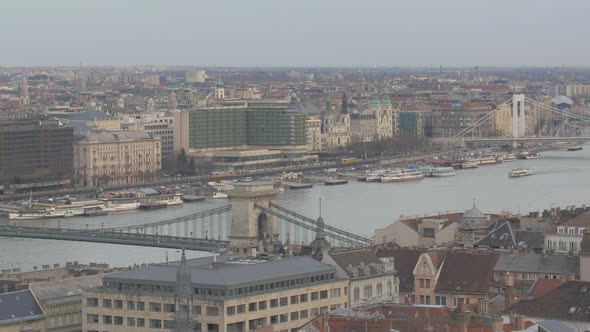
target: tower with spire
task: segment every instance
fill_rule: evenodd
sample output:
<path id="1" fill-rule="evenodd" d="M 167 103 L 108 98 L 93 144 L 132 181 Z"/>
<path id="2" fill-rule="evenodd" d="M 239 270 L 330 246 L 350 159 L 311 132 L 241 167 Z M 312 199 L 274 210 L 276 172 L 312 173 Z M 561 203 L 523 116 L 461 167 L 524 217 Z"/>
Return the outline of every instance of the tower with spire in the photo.
<path id="1" fill-rule="evenodd" d="M 324 227 L 325 229 L 325 223 L 323 218 L 321 215 L 321 197 L 319 200 L 319 208 L 320 212 L 316 224 L 316 236 L 314 240 L 310 244 L 312 252 L 312 255 L 316 257 L 321 254 L 324 250 L 328 250 L 331 248 L 331 244 L 326 240 L 325 232 Z"/>
<path id="2" fill-rule="evenodd" d="M 225 94 L 224 83 L 219 76 L 216 83 L 215 92 L 215 98 L 218 99 L 223 99 L 225 98 Z"/>
<path id="3" fill-rule="evenodd" d="M 194 324 L 191 313 L 193 301 L 192 290 L 192 277 L 187 265 L 184 248 L 183 248 L 181 260 L 177 273 L 175 296 L 175 307 L 174 326 L 173 331 L 178 332 L 193 332 Z"/>
<path id="4" fill-rule="evenodd" d="M 29 89 L 27 77 L 25 73 L 23 73 L 22 76 L 22 80 L 20 90 L 20 97 L 21 105 L 26 106 L 30 105 L 29 93 Z"/>

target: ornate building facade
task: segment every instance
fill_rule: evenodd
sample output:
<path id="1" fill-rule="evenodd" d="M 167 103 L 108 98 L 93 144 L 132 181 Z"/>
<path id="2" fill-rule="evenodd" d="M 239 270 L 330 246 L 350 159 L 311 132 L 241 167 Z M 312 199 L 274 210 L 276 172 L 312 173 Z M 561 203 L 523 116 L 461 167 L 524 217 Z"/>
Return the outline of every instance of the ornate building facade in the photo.
<path id="1" fill-rule="evenodd" d="M 143 132 L 125 131 L 116 132 L 90 133 L 83 136 L 74 144 L 74 181 L 77 186 L 94 187 L 152 182 L 158 180 L 161 167 L 161 139 Z"/>

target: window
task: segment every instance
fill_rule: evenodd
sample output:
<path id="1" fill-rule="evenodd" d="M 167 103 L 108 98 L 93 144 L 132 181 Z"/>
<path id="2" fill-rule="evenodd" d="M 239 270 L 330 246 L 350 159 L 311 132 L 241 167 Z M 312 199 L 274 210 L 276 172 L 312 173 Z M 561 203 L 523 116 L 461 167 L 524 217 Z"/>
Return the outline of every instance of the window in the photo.
<path id="1" fill-rule="evenodd" d="M 143 318 L 137 318 L 137 327 L 145 327 L 145 319 Z"/>
<path id="2" fill-rule="evenodd" d="M 426 288 L 430 288 L 430 281 L 431 281 L 430 279 L 426 279 L 425 282 L 425 286 Z"/>
<path id="3" fill-rule="evenodd" d="M 162 327 L 162 323 L 161 320 L 155 319 L 150 319 L 149 322 L 149 327 L 152 328 L 160 328 Z"/>
<path id="4" fill-rule="evenodd" d="M 90 307 L 98 307 L 98 299 L 96 298 L 87 298 L 87 306 Z"/>
<path id="5" fill-rule="evenodd" d="M 340 292 L 340 288 L 334 288 L 336 289 L 331 289 L 330 292 L 330 296 L 331 298 L 335 297 L 339 297 L 341 293 Z"/>
<path id="6" fill-rule="evenodd" d="M 267 308 L 267 302 L 265 301 L 260 301 L 258 304 L 258 309 L 261 310 L 266 310 Z"/>
<path id="7" fill-rule="evenodd" d="M 297 295 L 293 295 L 295 296 L 291 296 L 290 301 L 291 304 L 297 304 L 299 303 L 298 299 L 299 301 L 299 296 Z"/>
<path id="8" fill-rule="evenodd" d="M 424 295 L 420 295 L 420 304 L 424 304 L 425 303 L 425 299 Z"/>
<path id="9" fill-rule="evenodd" d="M 108 325 L 112 324 L 112 316 L 108 315 L 104 315 L 103 318 L 103 324 L 110 324 Z"/>
<path id="10" fill-rule="evenodd" d="M 277 324 L 278 322 L 278 316 L 276 315 L 274 315 L 270 317 L 270 323 L 273 324 Z"/>
<path id="11" fill-rule="evenodd" d="M 435 303 L 436 305 L 440 305 L 441 303 L 441 301 L 440 296 L 435 296 Z"/>
<path id="12" fill-rule="evenodd" d="M 425 304 L 429 305 L 430 303 L 431 296 L 430 298 L 430 296 L 426 296 L 426 303 Z"/>
<path id="13" fill-rule="evenodd" d="M 109 299 L 103 299 L 103 300 L 102 302 L 104 303 L 101 305 L 105 308 L 111 308 L 112 306 L 112 301 Z"/>
<path id="14" fill-rule="evenodd" d="M 123 301 L 121 300 L 114 300 L 114 308 L 118 309 L 122 309 L 123 307 Z"/>
<path id="15" fill-rule="evenodd" d="M 164 306 L 164 312 L 172 313 L 175 312 L 175 304 L 167 303 L 165 303 Z"/>
<path id="16" fill-rule="evenodd" d="M 226 313 L 228 316 L 235 315 L 236 310 L 235 306 L 231 306 L 226 308 Z"/>
<path id="17" fill-rule="evenodd" d="M 419 279 L 419 288 L 424 288 L 425 282 L 424 284 L 424 279 Z"/>
<path id="18" fill-rule="evenodd" d="M 278 300 L 276 299 L 271 299 L 270 302 L 270 306 L 271 308 L 275 308 L 278 307 Z"/>
<path id="19" fill-rule="evenodd" d="M 284 314 L 280 314 L 280 323 L 283 323 L 288 321 L 288 314 L 286 313 L 282 313 Z"/>
<path id="20" fill-rule="evenodd" d="M 240 314 L 245 312 L 245 304 L 240 304 L 242 305 L 238 305 L 237 308 L 237 313 Z"/>
<path id="21" fill-rule="evenodd" d="M 201 307 L 202 306 L 193 306 L 193 315 L 198 316 L 200 316 L 202 314 Z"/>
<path id="22" fill-rule="evenodd" d="M 423 232 L 422 236 L 426 238 L 434 238 L 435 236 L 435 229 L 433 228 L 422 228 Z"/>
<path id="23" fill-rule="evenodd" d="M 353 298 L 354 300 L 352 301 L 356 302 L 359 302 L 360 300 L 360 290 L 358 286 L 357 285 L 354 289 L 353 294 Z"/>
<path id="24" fill-rule="evenodd" d="M 174 321 L 170 320 L 164 320 L 164 329 L 172 329 L 174 326 Z"/>
<path id="25" fill-rule="evenodd" d="M 128 317 L 127 320 L 127 326 L 130 327 L 134 327 L 136 326 L 136 322 L 135 318 Z"/>
<path id="26" fill-rule="evenodd" d="M 137 304 L 137 310 L 140 311 L 144 311 L 145 309 L 145 303 L 142 301 L 138 301 Z"/>
<path id="27" fill-rule="evenodd" d="M 299 312 L 297 311 L 293 312 L 291 312 L 290 317 L 291 315 L 290 319 L 291 321 L 298 320 L 299 318 Z"/>
<path id="28" fill-rule="evenodd" d="M 308 310 L 301 310 L 299 314 L 299 317 L 302 319 L 307 319 L 308 317 Z"/>
<path id="29" fill-rule="evenodd" d="M 87 314 L 87 322 L 90 323 L 98 323 L 99 321 L 99 316 L 96 314 Z"/>
<path id="30" fill-rule="evenodd" d="M 324 291 L 320 291 L 320 299 L 327 299 L 328 297 L 328 291 L 326 290 L 322 290 Z"/>
<path id="31" fill-rule="evenodd" d="M 317 292 L 312 292 L 311 295 L 311 300 L 314 301 L 318 300 L 319 298 L 319 293 Z"/>
<path id="32" fill-rule="evenodd" d="M 117 325 L 122 326 L 123 324 L 123 317 L 119 316 L 115 316 L 114 319 L 114 325 Z"/>
<path id="33" fill-rule="evenodd" d="M 127 301 L 127 310 L 135 310 L 135 302 L 133 301 Z"/>
<path id="34" fill-rule="evenodd" d="M 319 315 L 320 311 L 319 308 L 312 308 L 311 311 L 311 316 L 314 317 L 318 315 Z"/>
<path id="35" fill-rule="evenodd" d="M 564 234 L 564 227 L 558 227 L 558 233 L 560 234 Z"/>
<path id="36" fill-rule="evenodd" d="M 151 302 L 149 302 L 149 311 L 152 312 L 161 312 L 161 303 Z"/>
<path id="37" fill-rule="evenodd" d="M 308 302 L 308 294 L 301 294 L 300 297 L 300 303 L 304 303 Z"/>
<path id="38" fill-rule="evenodd" d="M 251 303 L 249 303 L 249 312 L 257 311 L 257 303 L 255 302 Z"/>
<path id="39" fill-rule="evenodd" d="M 288 297 L 284 297 L 280 298 L 280 306 L 287 306 L 288 304 Z"/>
<path id="40" fill-rule="evenodd" d="M 219 316 L 219 312 L 218 307 L 208 307 L 210 306 L 206 307 L 206 315 L 209 316 Z"/>

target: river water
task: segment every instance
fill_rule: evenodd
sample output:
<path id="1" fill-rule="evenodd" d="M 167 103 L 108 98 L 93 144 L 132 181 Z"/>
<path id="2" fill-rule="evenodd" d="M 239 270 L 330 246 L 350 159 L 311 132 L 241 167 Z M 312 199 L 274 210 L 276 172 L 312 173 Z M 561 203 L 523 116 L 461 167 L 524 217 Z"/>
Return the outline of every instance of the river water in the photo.
<path id="1" fill-rule="evenodd" d="M 352 181 L 345 185 L 330 186 L 316 185 L 312 189 L 287 190 L 279 196 L 276 203 L 313 219 L 319 216 L 319 198 L 322 198 L 322 216 L 327 223 L 367 236 L 372 235 L 375 228 L 383 227 L 396 220 L 402 215 L 430 214 L 447 211 L 463 211 L 470 208 L 474 201 L 483 212 L 497 213 L 503 210 L 526 213 L 556 206 L 580 205 L 590 203 L 590 145 L 581 151 L 555 151 L 545 152 L 540 160 L 519 160 L 468 170 L 458 170 L 456 177 L 430 178 L 414 182 L 381 184 Z M 177 251 L 155 248 L 43 240 L 0 238 L 0 265 L 4 268 L 16 268 L 30 269 L 34 266 L 77 260 L 82 263 L 103 262 L 116 266 L 125 266 L 136 263 L 163 262 L 168 254 L 169 260 L 178 260 L 180 255 Z M 209 200 L 161 210 L 113 213 L 103 217 L 82 217 L 20 222 L 27 226 L 74 228 L 95 228 L 137 224 L 177 217 L 227 204 L 227 200 Z M 536 173 L 532 176 L 513 179 L 508 178 L 509 171 L 516 167 L 528 167 Z M 198 257 L 206 254 L 197 252 L 190 252 L 188 257 Z M 7 217 L 0 217 L 0 224 L 8 223 Z"/>

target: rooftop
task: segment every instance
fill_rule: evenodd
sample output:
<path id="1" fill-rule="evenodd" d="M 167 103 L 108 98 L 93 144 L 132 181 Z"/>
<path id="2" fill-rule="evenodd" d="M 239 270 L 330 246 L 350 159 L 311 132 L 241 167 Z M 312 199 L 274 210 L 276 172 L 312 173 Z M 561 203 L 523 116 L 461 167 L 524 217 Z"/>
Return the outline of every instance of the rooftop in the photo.
<path id="1" fill-rule="evenodd" d="M 42 318 L 44 314 L 30 290 L 23 290 L 9 293 L 0 294 L 0 325 L 9 324 L 25 321 L 34 320 Z"/>
<path id="2" fill-rule="evenodd" d="M 192 284 L 199 287 L 206 287 L 229 288 L 257 284 L 270 281 L 289 279 L 327 273 L 335 273 L 335 268 L 317 261 L 310 257 L 295 257 L 271 261 L 241 261 L 231 264 L 218 264 L 214 269 L 204 263 L 195 265 L 187 262 L 192 278 Z M 177 264 L 171 265 L 154 265 L 143 268 L 118 273 L 105 277 L 105 281 L 126 282 L 140 282 L 175 285 L 176 281 Z"/>

